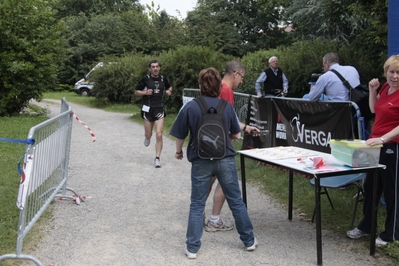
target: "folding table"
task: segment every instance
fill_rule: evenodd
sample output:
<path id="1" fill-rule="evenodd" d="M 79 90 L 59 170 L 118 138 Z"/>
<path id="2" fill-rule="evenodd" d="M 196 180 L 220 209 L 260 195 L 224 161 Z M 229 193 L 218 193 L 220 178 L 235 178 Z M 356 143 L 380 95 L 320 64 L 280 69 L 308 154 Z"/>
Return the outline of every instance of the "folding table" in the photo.
<path id="1" fill-rule="evenodd" d="M 245 164 L 245 158 L 253 159 L 261 162 L 267 164 L 288 170 L 289 174 L 288 203 L 288 219 L 292 221 L 293 185 L 293 174 L 294 172 L 311 176 L 315 178 L 315 200 L 316 222 L 317 265 L 322 265 L 322 245 L 321 226 L 320 185 L 320 178 L 351 174 L 365 172 L 370 172 L 374 173 L 373 202 L 373 212 L 371 224 L 370 249 L 370 254 L 372 257 L 375 253 L 375 244 L 377 219 L 377 201 L 376 199 L 378 170 L 386 166 L 378 164 L 373 166 L 353 168 L 345 165 L 334 158 L 331 154 L 295 147 L 280 147 L 257 149 L 244 150 L 238 151 L 240 155 L 243 200 L 247 207 Z M 302 163 L 308 158 L 314 157 L 322 157 L 326 165 L 319 168 L 314 168 Z"/>

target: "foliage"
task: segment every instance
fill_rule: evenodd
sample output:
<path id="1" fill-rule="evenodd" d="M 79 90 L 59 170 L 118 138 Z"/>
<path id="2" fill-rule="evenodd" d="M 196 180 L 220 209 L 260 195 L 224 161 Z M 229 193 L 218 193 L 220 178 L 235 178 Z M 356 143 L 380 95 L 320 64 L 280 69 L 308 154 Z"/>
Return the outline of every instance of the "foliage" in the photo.
<path id="1" fill-rule="evenodd" d="M 296 35 L 307 38 L 313 38 L 322 36 L 339 41 L 345 41 L 347 42 L 355 38 L 357 34 L 364 30 L 366 21 L 363 19 L 359 19 L 354 16 L 351 6 L 354 2 L 350 0 L 295 0 L 287 9 L 287 14 L 290 15 L 295 31 Z"/>
<path id="2" fill-rule="evenodd" d="M 107 67 L 100 68 L 92 73 L 91 80 L 95 82 L 93 92 L 97 99 L 105 99 L 112 103 L 126 103 L 135 102 L 139 99 L 134 95 L 134 88 L 140 78 L 146 73 L 150 59 L 147 55 L 147 57 L 140 54 L 127 54 L 120 58 L 110 57 L 106 58 L 106 62 L 114 62 L 111 64 L 105 66 Z"/>
<path id="3" fill-rule="evenodd" d="M 168 98 L 165 104 L 168 111 L 176 112 L 181 108 L 183 88 L 198 88 L 198 74 L 203 68 L 214 67 L 222 74 L 225 66 L 227 62 L 233 59 L 233 57 L 223 54 L 207 47 L 199 46 L 178 46 L 175 50 L 171 50 L 165 53 L 160 54 L 159 59 L 162 65 L 162 72 L 169 80 L 173 87 L 173 92 L 172 97 Z"/>
<path id="4" fill-rule="evenodd" d="M 152 12 L 151 20 L 140 10 L 133 9 L 125 12 L 112 12 L 90 16 L 82 13 L 76 16 L 71 16 L 66 18 L 66 29 L 62 34 L 69 44 L 68 55 L 64 61 L 64 67 L 59 73 L 60 82 L 66 84 L 73 84 L 82 77 L 105 56 L 122 56 L 131 53 L 156 54 L 160 52 L 175 48 L 176 46 L 185 42 L 184 28 L 182 22 L 175 18 L 170 17 L 164 11 L 159 14 Z"/>
<path id="5" fill-rule="evenodd" d="M 253 52 L 259 49 L 270 49 L 289 42 L 289 35 L 285 33 L 283 29 L 280 25 L 284 23 L 284 7 L 289 2 L 284 0 L 259 0 L 261 1 L 249 0 L 234 1 L 228 0 L 200 0 L 196 9 L 188 13 L 186 20 L 187 28 L 189 37 L 188 42 L 192 44 L 207 46 L 227 54 L 240 57 L 249 52 Z"/>
<path id="6" fill-rule="evenodd" d="M 147 17 L 140 13 L 134 11 L 130 11 L 119 14 L 108 13 L 108 14 L 94 16 L 90 18 L 83 14 L 73 17 L 66 18 L 66 28 L 63 34 L 69 45 L 68 54 L 64 61 L 64 66 L 59 75 L 60 82 L 66 84 L 73 84 L 83 76 L 106 55 L 121 56 L 127 51 L 145 51 L 148 45 L 145 43 L 148 39 L 149 33 L 147 29 L 148 21 Z"/>
<path id="7" fill-rule="evenodd" d="M 183 88 L 198 88 L 198 73 L 203 69 L 212 66 L 219 70 L 222 73 L 226 63 L 232 59 L 232 58 L 212 50 L 206 47 L 194 46 L 180 46 L 173 50 L 162 53 L 157 57 L 145 56 L 141 54 L 128 54 L 120 58 L 108 58 L 109 62 L 115 60 L 117 63 L 108 66 L 95 71 L 90 79 L 95 82 L 94 91 L 96 98 L 101 99 L 105 98 L 111 102 L 129 103 L 130 102 L 137 103 L 141 99 L 133 95 L 136 84 L 145 74 L 148 74 L 148 62 L 152 59 L 156 59 L 160 62 L 161 68 L 161 74 L 166 77 L 173 88 L 173 93 L 171 97 L 166 97 L 165 106 L 168 111 L 176 112 L 181 108 Z"/>
<path id="8" fill-rule="evenodd" d="M 55 21 L 55 11 L 48 5 L 46 1 L 38 0 L 28 0 L 24 1 L 8 0 L 0 1 L 0 45 L 1 49 L 0 58 L 0 116 L 18 114 L 23 108 L 27 106 L 28 101 L 33 98 L 39 99 L 44 91 L 52 87 L 56 84 L 56 74 L 58 70 L 57 66 L 63 51 L 60 49 L 63 42 L 60 36 L 62 26 L 62 22 Z"/>
<path id="9" fill-rule="evenodd" d="M 381 72 L 380 70 L 386 59 L 387 49 L 387 0 L 368 1 L 368 0 L 359 1 L 345 0 L 294 0 L 287 9 L 287 14 L 292 20 L 294 30 L 293 34 L 300 40 L 306 39 L 327 38 L 339 42 L 343 46 L 347 46 L 352 57 L 353 57 L 351 65 L 357 66 L 360 71 L 362 77 L 362 82 L 365 83 L 372 77 L 380 76 Z M 340 54 L 341 58 L 347 58 L 347 55 Z M 377 68 L 379 71 L 375 73 Z"/>
<path id="10" fill-rule="evenodd" d="M 59 0 L 54 7 L 58 10 L 58 17 L 63 18 L 71 16 L 79 16 L 81 13 L 87 16 L 103 14 L 110 12 L 123 12 L 128 11 L 134 9 L 142 11 L 142 6 L 140 5 L 138 0 L 88 0 L 84 1 L 78 0 Z"/>

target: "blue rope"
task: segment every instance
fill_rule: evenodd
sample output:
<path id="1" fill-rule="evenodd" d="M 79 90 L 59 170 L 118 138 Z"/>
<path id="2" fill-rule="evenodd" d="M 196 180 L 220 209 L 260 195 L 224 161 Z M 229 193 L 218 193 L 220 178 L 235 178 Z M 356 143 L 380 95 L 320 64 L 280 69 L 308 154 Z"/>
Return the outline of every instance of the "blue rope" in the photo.
<path id="1" fill-rule="evenodd" d="M 29 145 L 33 145 L 35 142 L 36 141 L 32 138 L 29 138 L 25 140 L 12 139 L 8 138 L 0 138 L 0 141 L 7 142 L 17 143 L 21 143 Z"/>
<path id="2" fill-rule="evenodd" d="M 34 145 L 35 141 L 33 138 L 27 138 L 26 140 L 22 140 L 6 138 L 0 138 L 0 141 L 6 142 L 17 143 L 21 143 L 29 145 Z M 20 166 L 24 159 L 24 157 L 23 155 L 21 159 L 18 163 L 17 168 L 19 175 L 23 174 L 22 173 L 21 166 Z"/>

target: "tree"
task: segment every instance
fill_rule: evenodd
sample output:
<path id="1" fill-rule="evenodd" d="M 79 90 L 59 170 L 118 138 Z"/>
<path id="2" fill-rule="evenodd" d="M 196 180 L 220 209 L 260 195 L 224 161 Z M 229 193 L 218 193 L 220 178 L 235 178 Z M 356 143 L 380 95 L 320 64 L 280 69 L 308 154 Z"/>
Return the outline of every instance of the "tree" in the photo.
<path id="1" fill-rule="evenodd" d="M 234 1 L 230 0 L 199 0 L 197 7 L 194 11 L 189 12 L 186 19 L 189 37 L 192 44 L 210 45 L 216 49 L 228 54 L 236 56 L 242 56 L 249 52 L 253 52 L 260 49 L 269 49 L 288 43 L 289 36 L 281 26 L 286 24 L 284 21 L 284 7 L 288 1 L 282 0 L 238 0 Z"/>
<path id="2" fill-rule="evenodd" d="M 139 4 L 139 0 L 83 0 L 59 0 L 54 7 L 58 12 L 58 18 L 64 18 L 70 16 L 77 16 L 82 13 L 89 17 L 93 15 L 98 15 L 107 13 L 112 12 L 123 12 L 131 10 L 143 10 L 143 7 Z"/>
<path id="3" fill-rule="evenodd" d="M 292 21 L 296 36 L 300 38 L 314 39 L 318 37 L 326 37 L 338 41 L 344 41 L 348 43 L 355 40 L 362 33 L 369 30 L 374 21 L 385 22 L 387 7 L 387 0 L 381 0 L 373 1 L 365 0 L 361 1 L 345 0 L 292 0 L 290 6 L 286 8 L 287 15 Z"/>
<path id="4" fill-rule="evenodd" d="M 42 0 L 28 0 L 24 1 L 12 0 L 4 0 L 0 2 L 0 45 L 1 49 L 0 56 L 0 116 L 18 114 L 28 103 L 31 98 L 40 99 L 44 91 L 54 87 L 57 81 L 56 74 L 58 70 L 57 66 L 62 55 L 61 47 L 63 43 L 60 37 L 63 23 L 55 20 L 55 11 L 50 7 L 49 3 L 54 4 L 53 0 L 44 1 Z"/>
<path id="5" fill-rule="evenodd" d="M 94 15 L 90 18 L 82 13 L 78 16 L 71 16 L 65 19 L 66 23 L 66 28 L 62 35 L 66 40 L 68 44 L 68 55 L 64 60 L 63 64 L 64 66 L 59 75 L 60 82 L 64 84 L 73 84 L 79 79 L 105 56 L 108 55 L 120 56 L 127 52 L 138 52 L 147 51 L 148 44 L 148 40 L 151 36 L 149 26 L 149 21 L 146 15 L 134 10 L 118 13 L 107 13 L 103 15 Z"/>
<path id="6" fill-rule="evenodd" d="M 287 9 L 287 13 L 292 20 L 295 35 L 300 40 L 304 39 L 311 40 L 318 38 L 325 38 L 330 39 L 336 43 L 337 49 L 345 45 L 349 47 L 346 53 L 340 54 L 340 58 L 357 67 L 361 75 L 363 84 L 368 82 L 369 78 L 377 76 L 381 74 L 382 65 L 386 59 L 387 49 L 387 0 L 361 0 L 357 1 L 349 0 L 293 0 Z"/>

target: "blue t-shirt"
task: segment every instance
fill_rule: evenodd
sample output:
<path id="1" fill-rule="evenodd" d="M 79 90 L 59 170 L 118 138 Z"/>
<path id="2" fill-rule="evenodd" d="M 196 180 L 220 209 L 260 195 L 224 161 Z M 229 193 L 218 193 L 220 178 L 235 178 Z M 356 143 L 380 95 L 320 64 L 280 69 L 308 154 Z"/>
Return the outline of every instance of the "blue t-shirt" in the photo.
<path id="1" fill-rule="evenodd" d="M 185 139 L 190 132 L 188 147 L 187 148 L 187 159 L 191 162 L 196 159 L 200 159 L 197 152 L 194 147 L 193 141 L 196 130 L 202 116 L 202 111 L 198 104 L 194 101 L 189 101 L 181 108 L 171 129 L 170 134 L 175 137 L 179 139 Z M 227 104 L 223 114 L 225 120 L 226 126 L 229 132 L 225 132 L 227 133 L 226 139 L 229 139 L 228 133 L 236 134 L 240 132 L 240 126 L 235 112 L 231 104 Z M 215 97 L 209 97 L 205 96 L 204 99 L 208 106 L 216 108 L 220 100 L 219 98 Z M 226 156 L 224 157 L 235 156 L 236 153 L 231 142 L 229 140 L 227 143 Z"/>

